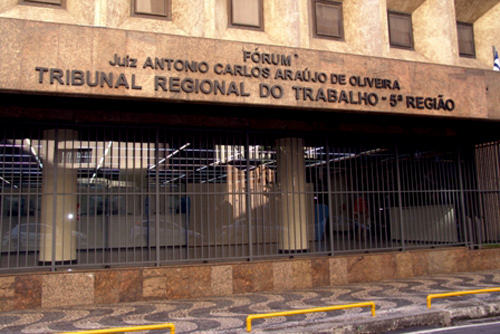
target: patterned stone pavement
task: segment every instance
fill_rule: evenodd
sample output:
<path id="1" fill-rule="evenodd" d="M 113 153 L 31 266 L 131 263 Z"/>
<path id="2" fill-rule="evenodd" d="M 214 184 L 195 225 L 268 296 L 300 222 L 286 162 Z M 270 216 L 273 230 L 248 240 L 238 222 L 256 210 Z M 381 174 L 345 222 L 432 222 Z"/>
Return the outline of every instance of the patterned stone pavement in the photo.
<path id="1" fill-rule="evenodd" d="M 47 333 L 150 324 L 165 322 L 175 322 L 177 333 L 245 333 L 245 324 L 246 314 L 261 313 L 369 301 L 374 301 L 377 307 L 377 318 L 386 318 L 396 315 L 412 315 L 427 312 L 425 297 L 430 293 L 486 288 L 500 285 L 500 270 L 485 272 L 465 273 L 361 284 L 279 293 L 256 293 L 227 297 L 206 298 L 194 300 L 177 300 L 125 303 L 121 304 L 19 311 L 0 313 L 0 333 Z M 283 332 L 291 333 L 295 325 L 339 324 L 352 323 L 371 319 L 369 308 L 363 308 L 266 319 L 253 321 L 254 332 L 287 328 Z M 500 309 L 500 293 L 492 293 L 433 300 L 432 310 L 451 310 L 477 305 L 496 305 Z M 166 330 L 151 333 L 167 333 L 170 331 Z"/>

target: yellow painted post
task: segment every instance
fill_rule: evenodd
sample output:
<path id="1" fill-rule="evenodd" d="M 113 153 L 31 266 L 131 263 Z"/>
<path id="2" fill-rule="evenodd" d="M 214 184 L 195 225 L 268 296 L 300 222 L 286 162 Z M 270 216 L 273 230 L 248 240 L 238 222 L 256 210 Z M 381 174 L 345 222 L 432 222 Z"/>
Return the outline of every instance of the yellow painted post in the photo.
<path id="1" fill-rule="evenodd" d="M 60 334 L 111 334 L 118 333 L 133 332 L 151 330 L 156 330 L 169 328 L 171 334 L 175 334 L 175 325 L 172 323 L 164 323 L 162 324 L 146 325 L 140 326 L 120 327 L 105 329 L 90 330 L 73 332 L 65 332 Z"/>
<path id="2" fill-rule="evenodd" d="M 442 298 L 456 296 L 472 294 L 479 294 L 493 292 L 500 292 L 500 287 L 494 287 L 496 288 L 492 288 L 473 290 L 468 290 L 451 292 L 447 293 L 435 294 L 429 294 L 427 297 L 427 306 L 430 310 L 431 306 L 431 300 L 435 298 Z"/>
<path id="3" fill-rule="evenodd" d="M 295 315 L 308 313 L 319 312 L 324 312 L 343 309 L 362 307 L 371 307 L 371 313 L 374 318 L 375 316 L 375 306 L 374 302 L 364 302 L 360 303 L 341 305 L 330 306 L 305 309 L 289 311 L 276 312 L 272 313 L 254 314 L 248 315 L 246 321 L 246 328 L 247 332 L 251 332 L 251 324 L 252 320 L 257 319 L 269 318 L 274 317 Z"/>

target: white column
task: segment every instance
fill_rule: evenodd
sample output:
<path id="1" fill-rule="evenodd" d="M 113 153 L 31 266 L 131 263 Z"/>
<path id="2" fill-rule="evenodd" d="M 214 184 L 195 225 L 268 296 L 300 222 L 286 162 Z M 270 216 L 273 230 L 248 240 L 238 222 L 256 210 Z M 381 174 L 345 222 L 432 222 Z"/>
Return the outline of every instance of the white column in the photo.
<path id="1" fill-rule="evenodd" d="M 279 241 L 279 249 L 283 251 L 305 251 L 308 247 L 307 235 L 306 204 L 306 183 L 305 172 L 304 149 L 303 139 L 299 138 L 282 138 L 277 140 L 278 183 L 281 195 L 279 207 L 281 231 Z"/>
<path id="2" fill-rule="evenodd" d="M 58 262 L 76 260 L 76 248 L 77 190 L 77 170 L 74 166 L 74 159 L 76 159 L 76 151 L 73 142 L 77 137 L 77 132 L 73 130 L 51 130 L 43 131 L 43 142 L 41 156 L 43 164 L 42 181 L 41 226 L 39 262 L 51 262 L 54 254 L 54 260 Z"/>

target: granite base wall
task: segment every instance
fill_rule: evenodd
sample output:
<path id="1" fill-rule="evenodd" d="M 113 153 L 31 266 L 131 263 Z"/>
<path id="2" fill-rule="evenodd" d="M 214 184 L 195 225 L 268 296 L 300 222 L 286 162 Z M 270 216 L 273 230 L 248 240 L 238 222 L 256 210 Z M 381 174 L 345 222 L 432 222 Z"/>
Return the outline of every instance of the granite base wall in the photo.
<path id="1" fill-rule="evenodd" d="M 500 249 L 470 250 L 466 248 L 447 248 L 398 252 L 346 255 L 327 257 L 265 260 L 241 263 L 205 264 L 177 266 L 78 270 L 71 272 L 49 272 L 19 273 L 0 276 L 0 311 L 57 307 L 79 305 L 106 304 L 150 300 L 193 298 L 212 296 L 223 296 L 262 291 L 279 291 L 332 286 L 353 283 L 399 279 L 420 276 L 495 269 L 500 268 Z"/>

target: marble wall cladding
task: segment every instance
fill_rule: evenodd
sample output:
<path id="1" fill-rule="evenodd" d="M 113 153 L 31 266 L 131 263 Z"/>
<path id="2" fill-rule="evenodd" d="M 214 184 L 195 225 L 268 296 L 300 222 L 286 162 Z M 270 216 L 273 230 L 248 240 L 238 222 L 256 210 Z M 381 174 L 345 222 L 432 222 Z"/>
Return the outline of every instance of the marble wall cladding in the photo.
<path id="1" fill-rule="evenodd" d="M 237 41 L 322 50 L 413 61 L 429 61 L 451 65 L 459 63 L 463 66 L 476 68 L 491 67 L 491 45 L 499 45 L 491 42 L 499 38 L 497 33 L 500 22 L 497 20 L 499 7 L 493 8 L 498 0 L 371 0 L 338 0 L 343 3 L 345 40 L 339 40 L 319 38 L 313 34 L 314 24 L 311 0 L 263 0 L 264 11 L 263 16 L 264 24 L 262 29 L 233 28 L 229 23 L 228 12 L 228 0 L 194 0 L 172 1 L 172 14 L 169 20 L 159 17 L 149 16 L 137 16 L 132 14 L 132 0 L 66 0 L 66 6 L 62 7 L 41 5 L 14 0 L 1 0 L 0 5 L 0 17 L 86 26 L 102 27 L 130 31 L 136 31 Z M 410 14 L 415 12 L 416 49 L 408 51 L 389 47 L 386 9 Z M 461 58 L 456 51 L 456 28 L 455 21 L 474 23 L 476 46 L 478 57 L 476 62 Z"/>
<path id="2" fill-rule="evenodd" d="M 312 287 L 316 287 L 329 286 L 330 284 L 330 263 L 328 258 L 319 258 L 317 259 L 311 259 L 311 265 Z"/>
<path id="3" fill-rule="evenodd" d="M 263 262 L 261 263 L 239 264 L 233 265 L 233 291 L 235 294 L 260 291 L 273 291 L 274 278 L 273 270 L 272 262 Z"/>
<path id="4" fill-rule="evenodd" d="M 306 289 L 312 287 L 312 269 L 310 260 L 291 260 L 293 261 L 281 262 L 275 262 L 272 264 L 273 280 L 273 291 L 279 291 L 287 290 Z"/>
<path id="5" fill-rule="evenodd" d="M 136 301 L 141 299 L 143 294 L 143 282 L 142 271 L 138 270 L 112 270 L 108 271 L 95 271 L 95 284 L 94 293 L 95 303 L 98 304 L 126 302 Z"/>
<path id="6" fill-rule="evenodd" d="M 151 299 L 157 299 L 162 298 L 173 299 L 199 297 L 212 295 L 211 274 L 211 266 L 194 267 L 175 267 L 152 269 L 145 269 L 143 273 L 143 297 Z"/>
<path id="7" fill-rule="evenodd" d="M 167 297 L 167 289 L 166 291 L 167 282 L 166 273 L 169 269 L 165 268 L 153 269 L 148 268 L 143 270 L 143 297 L 147 299 L 159 299 Z"/>
<path id="8" fill-rule="evenodd" d="M 469 250 L 465 248 L 446 248 L 440 249 L 355 255 L 343 255 L 332 257 L 269 260 L 246 263 L 149 268 L 114 269 L 65 273 L 37 273 L 0 276 L 0 311 L 56 307 L 90 304 L 105 304 L 146 300 L 195 298 L 209 296 L 223 296 L 253 292 L 296 290 L 343 285 L 353 283 L 400 279 L 412 277 L 459 272 L 500 269 L 500 249 Z"/>
<path id="9" fill-rule="evenodd" d="M 231 265 L 223 265 L 221 266 L 215 266 L 211 267 L 211 288 L 212 294 L 218 296 L 222 296 L 231 295 L 233 292 L 233 274 Z"/>
<path id="10" fill-rule="evenodd" d="M 44 276 L 33 274 L 35 275 L 27 275 L 19 276 L 15 277 L 15 288 L 14 305 L 14 309 L 29 309 L 38 308 L 43 306 L 43 288 L 42 288 Z"/>
<path id="11" fill-rule="evenodd" d="M 377 281 L 388 279 L 395 277 L 396 269 L 396 265 L 393 253 L 386 253 L 386 254 L 366 255 L 361 255 L 349 256 L 347 259 L 347 277 L 349 283 Z"/>
<path id="12" fill-rule="evenodd" d="M 54 307 L 59 307 L 75 305 L 87 305 L 95 303 L 94 293 L 95 285 L 95 273 L 70 273 L 66 274 L 44 275 L 42 278 L 41 297 L 41 306 L 45 308 Z"/>
<path id="13" fill-rule="evenodd" d="M 456 19 L 454 13 L 454 0 L 426 0 L 412 13 L 412 18 L 414 45 L 415 50 L 425 56 L 430 62 L 444 64 L 455 64 L 457 59 L 458 47 L 456 25 Z M 440 26 L 436 30 L 436 24 Z"/>
<path id="14" fill-rule="evenodd" d="M 15 283 L 16 277 L 12 276 L 6 277 L 0 277 L 0 300 L 2 301 L 0 304 L 0 310 L 1 312 L 10 310 L 15 308 L 15 294 L 16 296 Z"/>
<path id="15" fill-rule="evenodd" d="M 347 284 L 349 282 L 348 275 L 348 269 L 347 264 L 348 262 L 346 257 L 333 257 L 328 260 L 329 264 L 330 284 L 331 286 Z"/>

